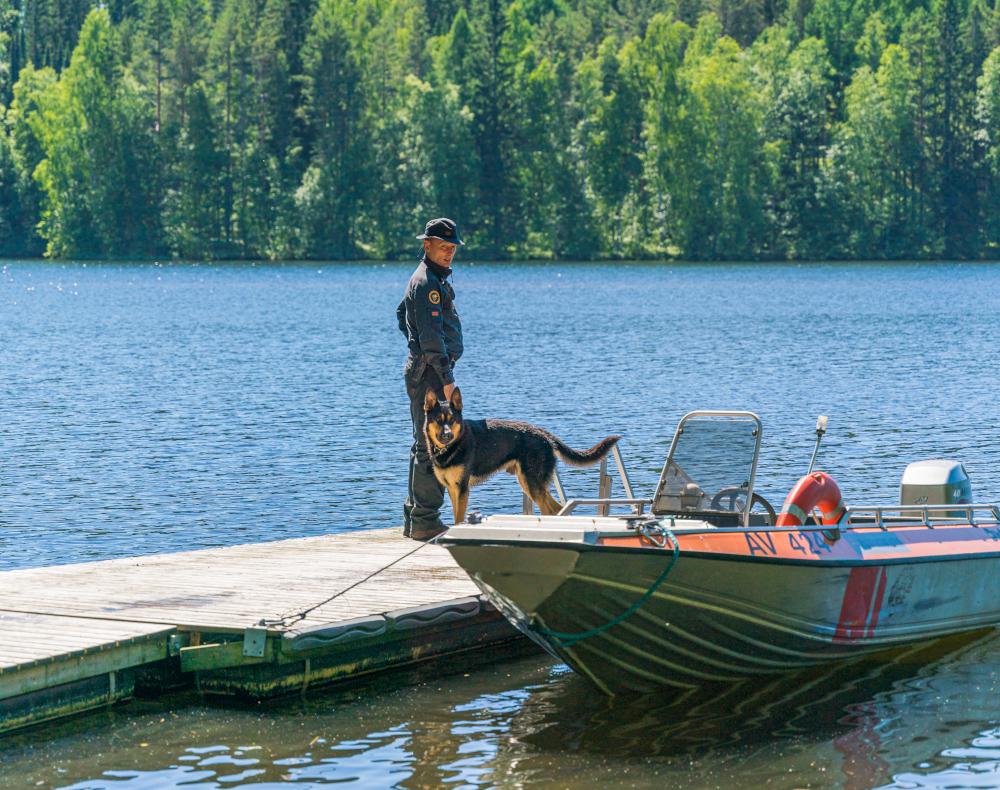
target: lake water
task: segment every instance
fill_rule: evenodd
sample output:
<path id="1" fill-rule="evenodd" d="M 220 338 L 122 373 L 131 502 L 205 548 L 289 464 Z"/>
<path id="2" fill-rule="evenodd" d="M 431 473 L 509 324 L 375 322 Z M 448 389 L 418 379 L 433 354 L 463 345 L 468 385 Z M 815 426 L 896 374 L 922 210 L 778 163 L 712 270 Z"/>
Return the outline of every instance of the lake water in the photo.
<path id="1" fill-rule="evenodd" d="M 390 264 L 78 264 L 0 261 L 0 570 L 398 525 L 400 521 L 410 431 L 401 374 L 406 351 L 393 314 L 413 266 Z M 1000 268 L 984 264 L 773 265 L 475 264 L 458 262 L 455 281 L 468 351 L 456 370 L 469 417 L 511 417 L 541 424 L 577 448 L 617 432 L 636 490 L 651 494 L 678 418 L 696 408 L 750 409 L 765 425 L 757 487 L 776 507 L 808 465 L 817 413 L 831 417 L 817 467 L 834 474 L 849 504 L 896 502 L 900 473 L 910 461 L 944 456 L 965 462 L 977 501 L 999 501 Z M 204 706 L 195 696 L 137 705 L 0 740 L 0 776 L 12 787 L 122 788 L 310 787 L 343 782 L 358 787 L 844 787 L 1000 787 L 1000 694 L 993 693 L 1000 646 L 991 635 L 980 641 L 765 687 L 716 689 L 702 699 L 609 703 L 549 659 L 532 658 L 395 688 L 329 692 L 249 711 Z M 520 489 L 505 474 L 474 490 L 469 506 L 487 512 L 520 508 Z M 594 469 L 564 472 L 568 494 L 595 495 L 598 477 Z"/>

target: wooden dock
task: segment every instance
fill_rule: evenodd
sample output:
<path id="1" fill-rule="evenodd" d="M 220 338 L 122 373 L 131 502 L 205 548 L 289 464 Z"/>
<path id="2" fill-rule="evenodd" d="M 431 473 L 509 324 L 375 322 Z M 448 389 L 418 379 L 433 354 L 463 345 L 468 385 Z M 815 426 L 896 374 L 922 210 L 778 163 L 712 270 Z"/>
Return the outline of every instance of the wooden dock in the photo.
<path id="1" fill-rule="evenodd" d="M 0 581 L 0 732 L 131 698 L 138 685 L 154 689 L 191 683 L 204 693 L 261 697 L 289 692 L 456 653 L 527 641 L 480 596 L 478 589 L 444 549 L 431 545 L 299 620 L 285 625 L 258 625 L 308 608 L 392 562 L 418 546 L 396 529 L 383 529 L 196 551 L 2 572 Z"/>

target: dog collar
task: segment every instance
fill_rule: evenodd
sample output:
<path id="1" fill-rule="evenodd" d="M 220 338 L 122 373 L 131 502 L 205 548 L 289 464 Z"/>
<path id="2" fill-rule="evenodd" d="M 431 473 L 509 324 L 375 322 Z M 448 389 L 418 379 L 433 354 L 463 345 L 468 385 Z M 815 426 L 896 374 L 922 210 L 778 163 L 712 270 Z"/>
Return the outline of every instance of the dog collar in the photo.
<path id="1" fill-rule="evenodd" d="M 459 447 L 457 440 L 450 445 L 442 449 L 436 448 L 431 442 L 431 457 L 437 460 L 444 460 L 447 455 L 452 454 Z"/>

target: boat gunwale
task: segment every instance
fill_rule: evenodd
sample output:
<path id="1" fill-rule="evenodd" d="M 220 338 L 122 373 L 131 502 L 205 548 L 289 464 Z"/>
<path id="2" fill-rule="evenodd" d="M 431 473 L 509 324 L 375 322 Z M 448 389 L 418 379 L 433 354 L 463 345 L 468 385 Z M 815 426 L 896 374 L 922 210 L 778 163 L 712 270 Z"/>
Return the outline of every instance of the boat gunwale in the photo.
<path id="1" fill-rule="evenodd" d="M 866 523 L 819 525 L 813 524 L 785 527 L 770 526 L 732 527 L 690 527 L 670 525 L 670 531 L 677 535 L 708 534 L 723 534 L 769 533 L 831 532 L 838 529 L 841 533 L 865 531 L 884 533 L 902 530 L 927 530 L 937 532 L 938 530 L 1000 528 L 1000 521 L 983 523 L 955 520 L 929 525 L 918 522 L 908 521 L 904 523 L 894 524 L 886 519 L 884 528 L 874 521 Z M 442 546 L 449 540 L 473 540 L 469 538 L 453 538 L 446 534 L 437 542 Z M 619 517 L 623 521 L 642 521 L 643 515 Z M 454 527 L 473 526 L 491 526 L 487 521 L 474 524 L 458 524 Z M 536 520 L 554 517 L 534 516 Z M 518 529 L 531 529 L 518 527 Z M 620 531 L 626 532 L 627 528 Z M 662 518 L 657 521 L 666 520 Z"/>
<path id="2" fill-rule="evenodd" d="M 779 565 L 798 565 L 812 567 L 845 567 L 899 565 L 1000 558 L 1000 551 L 926 556 L 855 558 L 816 558 L 746 555 L 686 549 L 679 549 L 678 558 L 713 560 L 727 562 L 746 562 Z M 602 545 L 571 541 L 538 541 L 490 538 L 446 538 L 439 539 L 438 544 L 445 548 L 456 547 L 483 547 L 528 548 L 576 551 L 580 553 L 597 552 L 658 556 L 667 557 L 673 554 L 673 549 L 640 546 Z M 757 530 L 733 530 L 733 532 L 754 532 Z M 701 530 L 694 534 L 709 531 Z"/>

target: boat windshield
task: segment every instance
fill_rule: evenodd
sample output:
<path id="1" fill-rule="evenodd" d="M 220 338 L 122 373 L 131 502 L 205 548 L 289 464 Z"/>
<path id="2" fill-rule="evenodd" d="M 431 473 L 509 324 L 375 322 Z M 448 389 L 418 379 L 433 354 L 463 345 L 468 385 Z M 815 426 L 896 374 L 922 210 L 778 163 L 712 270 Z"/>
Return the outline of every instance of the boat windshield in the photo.
<path id="1" fill-rule="evenodd" d="M 718 414 L 695 412 L 685 417 L 679 425 L 657 489 L 653 507 L 654 513 L 681 512 L 744 513 L 751 493 L 760 439 L 760 420 L 750 413 Z"/>

